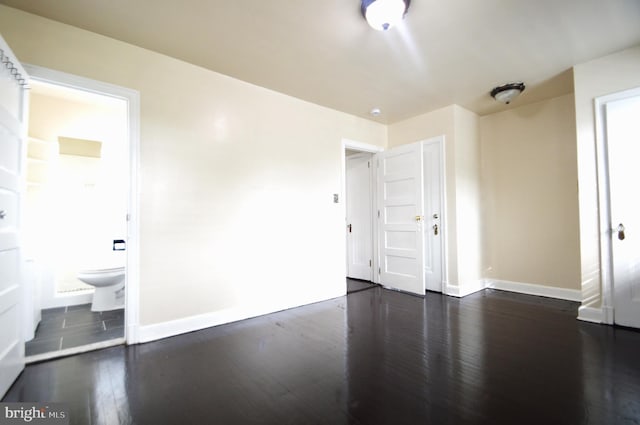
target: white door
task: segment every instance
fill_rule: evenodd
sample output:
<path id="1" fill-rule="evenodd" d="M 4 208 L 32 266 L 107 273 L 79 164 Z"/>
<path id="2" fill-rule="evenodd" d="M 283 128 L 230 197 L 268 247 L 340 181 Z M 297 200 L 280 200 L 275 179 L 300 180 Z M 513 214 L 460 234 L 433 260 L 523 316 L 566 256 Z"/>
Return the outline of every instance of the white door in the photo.
<path id="1" fill-rule="evenodd" d="M 422 142 L 391 149 L 378 154 L 378 192 L 379 214 L 380 280 L 381 284 L 390 288 L 421 295 L 425 295 L 424 265 L 423 196 L 422 161 Z"/>
<path id="2" fill-rule="evenodd" d="M 426 287 L 428 291 L 442 292 L 443 282 L 442 257 L 443 246 L 442 225 L 442 180 L 441 161 L 442 137 L 423 142 L 424 196 L 425 232 L 425 259 L 424 268 Z"/>
<path id="3" fill-rule="evenodd" d="M 347 277 L 372 281 L 373 242 L 372 233 L 371 164 L 372 154 L 357 154 L 346 157 L 346 199 L 347 221 Z"/>
<path id="4" fill-rule="evenodd" d="M 612 239 L 613 288 L 614 292 L 614 320 L 617 324 L 640 328 L 640 193 L 638 187 L 640 180 L 640 168 L 638 164 L 640 157 L 640 95 L 626 99 L 613 101 L 606 103 L 606 138 L 608 150 Z"/>
<path id="5" fill-rule="evenodd" d="M 19 235 L 22 179 L 21 178 L 23 147 L 26 129 L 26 92 L 24 86 L 27 76 L 4 40 L 0 37 L 1 56 L 0 61 L 0 398 L 3 396 L 24 367 L 24 339 L 20 325 L 22 291 L 20 267 L 21 263 L 21 254 L 19 242 Z"/>

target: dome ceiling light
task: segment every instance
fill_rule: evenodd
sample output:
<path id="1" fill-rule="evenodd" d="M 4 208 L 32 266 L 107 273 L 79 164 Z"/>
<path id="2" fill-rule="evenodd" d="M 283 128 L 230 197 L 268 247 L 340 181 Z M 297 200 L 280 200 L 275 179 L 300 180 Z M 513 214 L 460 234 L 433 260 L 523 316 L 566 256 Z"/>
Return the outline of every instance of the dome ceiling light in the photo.
<path id="1" fill-rule="evenodd" d="M 521 82 L 517 82 L 513 83 L 510 83 L 496 87 L 491 90 L 490 94 L 495 100 L 503 103 L 508 104 L 522 93 L 525 89 L 525 84 Z"/>
<path id="2" fill-rule="evenodd" d="M 361 0 L 361 12 L 371 27 L 380 31 L 386 31 L 399 23 L 404 17 L 409 7 L 410 0 Z"/>

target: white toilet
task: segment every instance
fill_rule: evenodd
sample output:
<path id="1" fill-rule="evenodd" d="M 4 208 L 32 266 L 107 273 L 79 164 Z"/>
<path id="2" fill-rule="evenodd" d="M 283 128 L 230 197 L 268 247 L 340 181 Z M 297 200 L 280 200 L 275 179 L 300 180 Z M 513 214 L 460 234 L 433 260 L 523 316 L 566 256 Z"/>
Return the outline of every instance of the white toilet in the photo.
<path id="1" fill-rule="evenodd" d="M 77 278 L 88 285 L 95 287 L 91 308 L 91 311 L 97 312 L 106 311 L 124 308 L 125 267 L 106 268 L 95 268 L 82 270 L 78 273 Z"/>

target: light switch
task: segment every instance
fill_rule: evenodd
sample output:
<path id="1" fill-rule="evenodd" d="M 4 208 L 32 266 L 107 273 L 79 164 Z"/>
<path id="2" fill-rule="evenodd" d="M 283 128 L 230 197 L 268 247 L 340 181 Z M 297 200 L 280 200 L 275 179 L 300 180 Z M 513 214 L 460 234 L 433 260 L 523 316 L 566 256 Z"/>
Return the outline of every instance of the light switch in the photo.
<path id="1" fill-rule="evenodd" d="M 122 251 L 126 250 L 126 242 L 123 240 L 113 240 L 113 251 Z"/>

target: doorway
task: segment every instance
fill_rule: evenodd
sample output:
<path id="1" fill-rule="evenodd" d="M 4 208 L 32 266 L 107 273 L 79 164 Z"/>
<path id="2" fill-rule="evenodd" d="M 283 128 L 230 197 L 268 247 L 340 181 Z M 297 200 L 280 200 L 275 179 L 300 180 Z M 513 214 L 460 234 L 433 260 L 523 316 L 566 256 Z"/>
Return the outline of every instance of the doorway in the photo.
<path id="1" fill-rule="evenodd" d="M 373 288 L 377 282 L 377 251 L 376 240 L 377 232 L 374 212 L 375 200 L 375 179 L 374 154 L 383 150 L 376 146 L 348 140 L 343 140 L 343 162 L 345 217 L 346 265 L 346 276 L 347 294 Z"/>
<path id="2" fill-rule="evenodd" d="M 26 363 L 33 362 L 125 343 L 128 339 L 127 330 L 137 323 L 137 199 L 135 187 L 137 168 L 138 93 L 129 90 L 38 67 L 25 66 L 31 77 L 31 86 L 25 172 L 26 185 L 24 206 L 25 298 L 26 310 L 24 324 Z"/>
<path id="3" fill-rule="evenodd" d="M 604 318 L 606 323 L 640 328 L 640 201 L 637 196 L 637 183 L 640 179 L 640 170 L 637 166 L 637 160 L 640 155 L 638 143 L 640 139 L 640 87 L 597 98 L 595 103 L 598 140 L 599 195 L 600 207 L 602 281 Z"/>
<path id="4" fill-rule="evenodd" d="M 426 290 L 442 292 L 446 273 L 446 236 L 444 191 L 444 136 L 395 147 L 378 154 L 377 177 L 378 193 L 379 229 L 380 283 L 385 287 L 421 296 L 425 295 Z"/>
<path id="5" fill-rule="evenodd" d="M 423 296 L 426 291 L 442 292 L 446 278 L 446 206 L 445 202 L 444 135 L 386 150 L 356 142 L 343 142 L 344 156 L 346 237 L 347 245 L 347 291 L 368 288 L 363 283 L 372 282 L 388 288 Z"/>
<path id="6" fill-rule="evenodd" d="M 345 198 L 347 214 L 347 277 L 371 282 L 373 278 L 373 231 L 372 174 L 371 165 L 372 153 L 361 153 L 356 151 L 346 150 L 346 194 Z"/>

